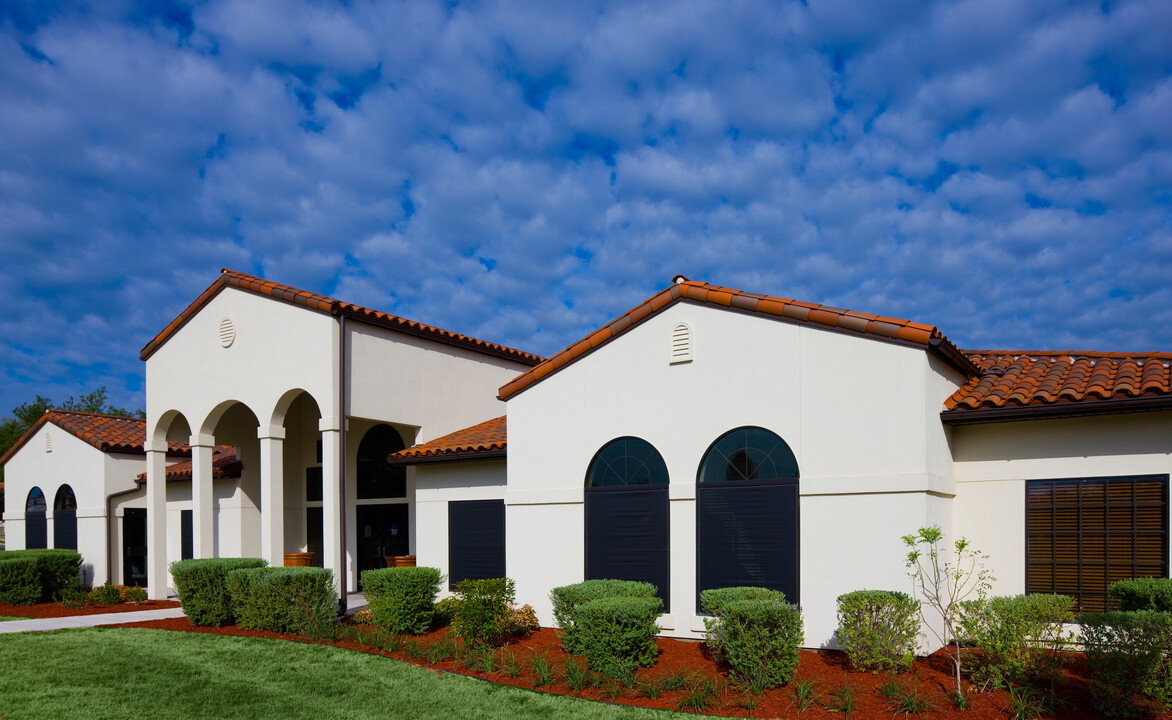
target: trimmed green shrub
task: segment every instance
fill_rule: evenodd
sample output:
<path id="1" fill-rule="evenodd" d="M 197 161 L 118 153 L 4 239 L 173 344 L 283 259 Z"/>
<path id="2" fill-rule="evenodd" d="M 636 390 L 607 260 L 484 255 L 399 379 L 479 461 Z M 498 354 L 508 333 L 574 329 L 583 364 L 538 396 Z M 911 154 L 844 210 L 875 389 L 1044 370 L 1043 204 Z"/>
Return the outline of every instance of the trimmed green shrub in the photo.
<path id="1" fill-rule="evenodd" d="M 363 571 L 359 581 L 367 600 L 375 625 L 395 634 L 422 634 L 428 630 L 432 621 L 436 597 L 445 578 L 438 568 L 422 567 L 399 567 Z"/>
<path id="2" fill-rule="evenodd" d="M 1172 612 L 1172 579 L 1166 578 L 1140 578 L 1120 581 L 1111 584 L 1108 589 L 1109 596 L 1120 603 L 1120 611 L 1131 611 L 1150 610 L 1164 612 Z"/>
<path id="3" fill-rule="evenodd" d="M 77 586 L 79 582 L 82 557 L 77 551 L 66 549 L 26 549 L 28 550 L 0 551 L 0 560 L 21 557 L 33 558 L 36 562 L 41 589 L 39 601 L 52 601 L 60 590 Z"/>
<path id="4" fill-rule="evenodd" d="M 222 626 L 232 623 L 234 619 L 232 599 L 228 584 L 228 574 L 235 570 L 246 568 L 258 568 L 267 566 L 267 562 L 259 558 L 206 558 L 176 561 L 170 564 L 170 572 L 176 586 L 183 611 L 192 624 L 202 626 Z"/>
<path id="5" fill-rule="evenodd" d="M 700 595 L 701 605 L 705 615 L 716 617 L 721 615 L 725 606 L 732 602 L 752 600 L 773 600 L 784 603 L 786 599 L 783 592 L 766 588 L 749 586 L 730 587 L 710 589 L 702 591 Z"/>
<path id="6" fill-rule="evenodd" d="M 122 602 L 122 596 L 121 592 L 116 586 L 104 585 L 93 589 L 89 592 L 89 599 L 96 604 L 110 605 Z"/>
<path id="7" fill-rule="evenodd" d="M 136 585 L 136 586 L 124 588 L 123 595 L 124 600 L 131 602 L 137 605 L 141 604 L 148 599 L 147 591 Z"/>
<path id="8" fill-rule="evenodd" d="M 338 598 L 333 586 L 332 572 L 328 569 L 312 567 L 264 567 L 236 569 L 227 574 L 234 613 L 240 628 L 316 636 L 325 633 L 337 616 Z"/>
<path id="9" fill-rule="evenodd" d="M 15 605 L 27 605 L 36 603 L 41 598 L 42 586 L 36 559 L 29 557 L 9 557 L 5 556 L 0 559 L 0 603 Z"/>
<path id="10" fill-rule="evenodd" d="M 515 598 L 515 582 L 508 578 L 490 579 L 467 579 L 457 583 L 455 589 L 458 595 L 449 629 L 451 634 L 473 644 L 497 645 L 505 635 L 512 605 Z"/>
<path id="11" fill-rule="evenodd" d="M 973 649 L 971 677 L 976 683 L 1007 690 L 1012 686 L 1053 679 L 1063 660 L 1061 653 L 1067 638 L 1062 624 L 1074 621 L 1074 600 L 1067 595 L 1032 594 L 1007 597 L 996 597 L 963 603 L 958 628 Z"/>
<path id="12" fill-rule="evenodd" d="M 799 659 L 799 650 L 804 634 L 800 608 L 775 598 L 771 599 L 735 600 L 719 606 L 720 615 L 705 620 L 707 635 L 706 641 L 715 658 L 729 666 L 731 679 L 757 693 L 788 683 L 792 678 Z"/>
<path id="13" fill-rule="evenodd" d="M 436 603 L 433 615 L 432 628 L 447 627 L 451 622 L 455 612 L 455 608 L 459 601 L 457 597 L 453 595 L 442 599 Z"/>
<path id="14" fill-rule="evenodd" d="M 588 602 L 608 597 L 647 598 L 655 597 L 657 591 L 653 584 L 641 582 L 604 579 L 598 579 L 554 588 L 550 593 L 555 621 L 559 627 L 559 639 L 563 648 L 571 654 L 583 654 L 575 618 L 576 608 Z"/>
<path id="15" fill-rule="evenodd" d="M 1091 677 L 1090 690 L 1093 704 L 1098 711 L 1109 717 L 1131 718 L 1162 713 L 1172 701 L 1172 614 L 1154 611 L 1087 613 L 1080 617 L 1082 639 Z"/>
<path id="16" fill-rule="evenodd" d="M 920 627 L 917 602 L 907 594 L 901 592 L 877 590 L 860 590 L 837 597 L 838 611 L 837 641 L 855 669 L 899 672 L 908 670 L 913 662 Z"/>
<path id="17" fill-rule="evenodd" d="M 89 591 L 80 586 L 67 587 L 58 591 L 55 596 L 56 601 L 63 607 L 81 609 L 88 607 L 92 604 Z"/>
<path id="18" fill-rule="evenodd" d="M 657 597 L 604 597 L 576 606 L 574 613 L 578 641 L 582 648 L 582 654 L 591 668 L 606 675 L 621 679 L 629 685 L 633 684 L 635 669 L 653 664 L 658 654 L 655 638 L 659 631 L 656 621 L 662 612 L 662 601 Z"/>

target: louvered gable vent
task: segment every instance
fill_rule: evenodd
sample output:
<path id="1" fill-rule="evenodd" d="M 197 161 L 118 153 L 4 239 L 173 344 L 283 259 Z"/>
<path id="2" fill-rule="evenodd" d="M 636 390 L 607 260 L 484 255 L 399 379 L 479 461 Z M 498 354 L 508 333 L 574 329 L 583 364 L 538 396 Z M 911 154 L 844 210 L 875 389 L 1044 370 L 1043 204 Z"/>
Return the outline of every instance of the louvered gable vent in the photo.
<path id="1" fill-rule="evenodd" d="M 673 328 L 671 339 L 671 347 L 670 364 L 674 364 L 691 362 L 693 358 L 693 339 L 690 327 L 685 323 L 679 323 Z"/>

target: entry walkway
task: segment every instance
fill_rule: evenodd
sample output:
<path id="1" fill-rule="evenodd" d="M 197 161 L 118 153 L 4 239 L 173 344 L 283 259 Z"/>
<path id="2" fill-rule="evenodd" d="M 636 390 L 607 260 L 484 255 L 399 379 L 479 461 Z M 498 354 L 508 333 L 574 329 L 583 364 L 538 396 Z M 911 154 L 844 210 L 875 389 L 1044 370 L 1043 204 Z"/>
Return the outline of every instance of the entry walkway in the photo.
<path id="1" fill-rule="evenodd" d="M 0 621 L 0 633 L 48 631 L 72 628 L 88 627 L 182 617 L 185 615 L 180 607 L 167 609 L 98 614 L 66 617 L 8 621 Z M 366 605 L 366 600 L 361 593 L 349 593 L 347 597 L 347 615 L 352 614 Z"/>
<path id="2" fill-rule="evenodd" d="M 75 628 L 173 618 L 185 616 L 181 608 L 164 609 L 87 615 L 64 617 L 9 621 L 0 622 L 0 634 L 13 632 L 46 631 Z"/>

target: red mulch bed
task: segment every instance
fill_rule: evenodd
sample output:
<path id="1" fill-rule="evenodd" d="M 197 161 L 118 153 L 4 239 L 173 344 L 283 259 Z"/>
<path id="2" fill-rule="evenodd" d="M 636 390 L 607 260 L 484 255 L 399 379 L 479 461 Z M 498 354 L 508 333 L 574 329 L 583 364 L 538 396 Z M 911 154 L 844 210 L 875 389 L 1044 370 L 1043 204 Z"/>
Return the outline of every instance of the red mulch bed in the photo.
<path id="1" fill-rule="evenodd" d="M 175 601 L 149 600 L 137 605 L 130 602 L 107 605 L 94 605 L 84 608 L 69 608 L 55 602 L 51 602 L 17 606 L 5 604 L 0 604 L 0 616 L 32 617 L 38 619 L 129 612 L 175 608 L 180 607 L 180 603 Z"/>
<path id="2" fill-rule="evenodd" d="M 709 708 L 708 713 L 732 717 L 835 719 L 888 720 L 896 715 L 892 702 L 880 696 L 878 689 L 888 676 L 854 671 L 841 652 L 803 650 L 795 680 L 812 680 L 822 701 L 830 702 L 834 692 L 846 685 L 854 689 L 855 701 L 852 715 L 832 711 L 819 701 L 799 715 L 792 685 L 766 692 L 751 709 L 742 703 L 753 698 L 734 687 L 728 687 L 727 674 L 713 661 L 701 642 L 662 638 L 656 640 L 661 653 L 655 667 L 639 670 L 638 679 L 644 681 L 673 674 L 678 670 L 707 675 L 723 687 L 718 705 Z M 627 687 L 614 699 L 602 688 L 587 686 L 580 692 L 571 691 L 560 671 L 569 656 L 560 649 L 554 629 L 543 629 L 526 637 L 513 640 L 508 646 L 522 660 L 523 674 L 513 679 L 498 671 L 490 675 L 468 669 L 460 660 L 448 660 L 433 664 L 421 659 L 410 659 L 404 652 L 386 653 L 348 641 L 337 641 L 331 645 L 390 657 L 419 666 L 480 678 L 507 685 L 532 688 L 536 677 L 528 662 L 530 655 L 547 653 L 556 675 L 553 683 L 540 691 L 628 705 L 675 710 L 687 691 L 667 691 L 654 701 Z M 911 673 L 896 678 L 907 687 L 917 675 L 920 694 L 934 706 L 921 717 L 957 720 L 1000 720 L 1013 717 L 1008 692 L 979 692 L 969 687 L 970 708 L 957 711 L 948 698 L 952 685 L 951 664 L 941 651 L 935 655 L 917 660 Z M 1073 656 L 1057 693 L 1065 704 L 1051 717 L 1075 720 L 1100 717 L 1091 707 L 1083 663 L 1080 656 Z M 310 642 L 306 637 L 245 630 L 232 626 L 217 628 L 192 626 L 185 617 L 105 626 L 146 628 Z M 446 636 L 443 628 L 415 639 L 424 648 Z"/>

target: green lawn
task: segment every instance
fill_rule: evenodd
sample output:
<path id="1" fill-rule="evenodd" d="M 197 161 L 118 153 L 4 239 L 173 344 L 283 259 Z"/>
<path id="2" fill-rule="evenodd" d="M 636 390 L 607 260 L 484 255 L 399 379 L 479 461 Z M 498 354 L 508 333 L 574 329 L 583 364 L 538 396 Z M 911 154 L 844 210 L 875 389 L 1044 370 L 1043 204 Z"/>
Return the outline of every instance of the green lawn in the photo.
<path id="1" fill-rule="evenodd" d="M 28 620 L 33 618 L 29 617 L 19 616 L 0 616 L 0 622 L 7 621 Z"/>
<path id="2" fill-rule="evenodd" d="M 270 718 L 282 720 L 337 718 L 400 718 L 450 720 L 460 718 L 519 720 L 556 717 L 607 720 L 666 720 L 696 716 L 623 707 L 544 694 L 451 675 L 441 675 L 382 657 L 330 647 L 252 638 L 137 629 L 80 629 L 41 633 L 0 634 L 0 715 L 4 720 L 45 719 L 124 720 L 135 717 L 190 718 Z"/>

